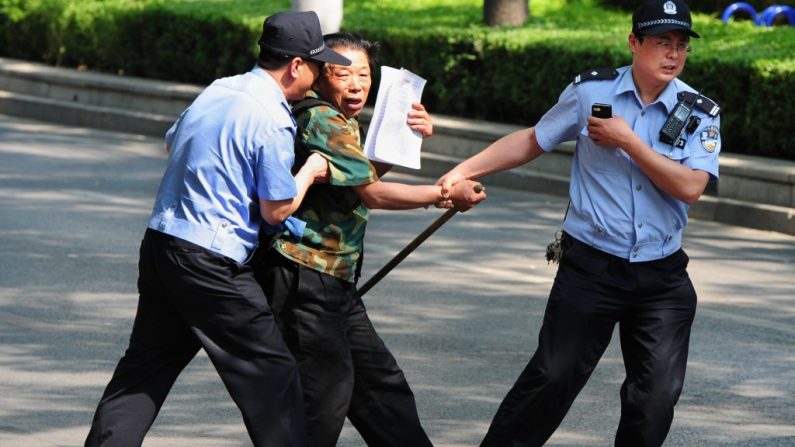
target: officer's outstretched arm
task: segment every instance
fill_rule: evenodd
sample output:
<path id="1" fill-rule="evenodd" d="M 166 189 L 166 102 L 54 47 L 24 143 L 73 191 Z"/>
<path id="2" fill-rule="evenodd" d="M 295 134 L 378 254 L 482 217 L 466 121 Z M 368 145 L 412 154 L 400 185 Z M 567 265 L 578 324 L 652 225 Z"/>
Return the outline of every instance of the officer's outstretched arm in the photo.
<path id="1" fill-rule="evenodd" d="M 464 179 L 476 179 L 489 174 L 514 168 L 529 162 L 542 155 L 543 151 L 538 143 L 535 133 L 535 129 L 531 127 L 514 132 L 496 141 L 479 153 L 462 162 L 438 180 L 436 184 L 442 186 L 443 194 L 447 197 L 453 185 Z"/>
<path id="2" fill-rule="evenodd" d="M 366 207 L 370 209 L 380 209 L 399 210 L 425 207 L 447 201 L 442 195 L 440 185 L 413 185 L 391 182 L 380 181 L 353 187 Z M 467 180 L 468 188 L 462 183 L 459 188 L 455 188 L 456 193 L 449 197 L 455 203 L 447 203 L 448 207 L 454 205 L 461 210 L 469 209 L 486 198 L 485 191 L 474 192 L 474 186 L 479 183 Z"/>

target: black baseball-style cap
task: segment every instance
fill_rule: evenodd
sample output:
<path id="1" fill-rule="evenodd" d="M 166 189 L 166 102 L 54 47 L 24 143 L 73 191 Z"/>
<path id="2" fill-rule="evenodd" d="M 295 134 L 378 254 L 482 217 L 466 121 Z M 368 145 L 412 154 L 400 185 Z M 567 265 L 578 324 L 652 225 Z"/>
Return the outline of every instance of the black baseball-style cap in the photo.
<path id="1" fill-rule="evenodd" d="M 632 20 L 632 31 L 634 34 L 649 35 L 657 35 L 676 30 L 686 30 L 691 37 L 700 38 L 700 35 L 692 30 L 692 21 L 689 7 L 682 0 L 649 0 L 638 7 L 634 12 Z"/>
<path id="2" fill-rule="evenodd" d="M 306 59 L 340 65 L 350 65 L 351 61 L 331 49 L 326 47 L 317 14 L 313 11 L 295 12 L 290 11 L 277 13 L 269 17 L 264 21 L 262 34 L 258 43 L 262 47 L 274 53 L 300 57 Z"/>

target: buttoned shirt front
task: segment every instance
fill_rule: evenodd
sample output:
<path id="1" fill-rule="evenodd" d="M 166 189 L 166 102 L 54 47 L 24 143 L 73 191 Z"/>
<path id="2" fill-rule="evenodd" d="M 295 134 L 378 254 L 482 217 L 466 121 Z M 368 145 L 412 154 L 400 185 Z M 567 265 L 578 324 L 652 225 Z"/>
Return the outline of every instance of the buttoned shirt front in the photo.
<path id="1" fill-rule="evenodd" d="M 248 73 L 216 80 L 202 92 L 166 133 L 166 142 L 171 147 L 167 167 L 159 188 L 148 227 L 193 243 L 243 263 L 250 255 L 258 242 L 258 232 L 263 221 L 259 207 L 259 199 L 283 200 L 295 197 L 298 192 L 291 171 L 294 159 L 295 124 L 283 92 L 273 78 L 262 69 L 256 67 Z"/>
<path id="2" fill-rule="evenodd" d="M 639 137 L 655 151 L 689 168 L 705 171 L 714 179 L 718 178 L 719 130 L 719 116 L 713 117 L 697 108 L 692 112 L 702 120 L 693 133 L 683 132 L 684 144 L 666 144 L 659 140 L 659 131 L 677 101 L 678 91 L 695 91 L 677 78 L 670 82 L 655 101 L 646 105 L 641 101 L 632 77 L 631 67 L 622 67 L 615 79 L 586 81 L 568 86 L 560 96 L 558 103 L 544 115 L 535 127 L 537 140 L 544 151 L 550 151 L 563 141 L 577 141 L 571 172 L 570 206 L 562 229 L 574 237 L 598 249 L 633 262 L 652 261 L 669 255 L 681 247 L 682 230 L 686 226 L 688 205 L 657 188 L 620 147 L 600 147 L 588 136 L 587 121 L 593 103 L 612 104 L 613 115 L 622 117 Z"/>

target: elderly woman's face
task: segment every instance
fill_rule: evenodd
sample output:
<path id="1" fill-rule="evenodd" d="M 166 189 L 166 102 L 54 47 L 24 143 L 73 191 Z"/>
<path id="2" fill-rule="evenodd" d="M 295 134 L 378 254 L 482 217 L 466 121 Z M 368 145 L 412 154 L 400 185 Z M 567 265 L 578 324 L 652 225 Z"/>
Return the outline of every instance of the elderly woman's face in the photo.
<path id="1" fill-rule="evenodd" d="M 372 79 L 366 51 L 344 47 L 338 47 L 333 49 L 351 61 L 351 66 L 344 66 L 328 64 L 317 80 L 314 87 L 321 97 L 334 105 L 348 118 L 356 117 L 361 111 L 366 101 L 371 87 Z"/>

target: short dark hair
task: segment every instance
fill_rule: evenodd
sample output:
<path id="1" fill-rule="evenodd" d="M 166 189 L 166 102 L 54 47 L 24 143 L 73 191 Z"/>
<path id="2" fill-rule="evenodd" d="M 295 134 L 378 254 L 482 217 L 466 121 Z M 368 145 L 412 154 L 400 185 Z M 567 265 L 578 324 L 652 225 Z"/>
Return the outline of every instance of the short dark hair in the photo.
<path id="1" fill-rule="evenodd" d="M 261 45 L 260 46 L 260 51 L 257 62 L 260 67 L 267 70 L 277 70 L 289 64 L 293 57 L 285 54 L 275 52 Z"/>
<path id="2" fill-rule="evenodd" d="M 331 33 L 324 36 L 324 41 L 327 47 L 334 49 L 346 48 L 364 51 L 368 58 L 368 61 L 371 71 L 378 62 L 377 57 L 381 46 L 379 42 L 367 40 L 362 36 L 356 33 L 346 32 Z"/>

